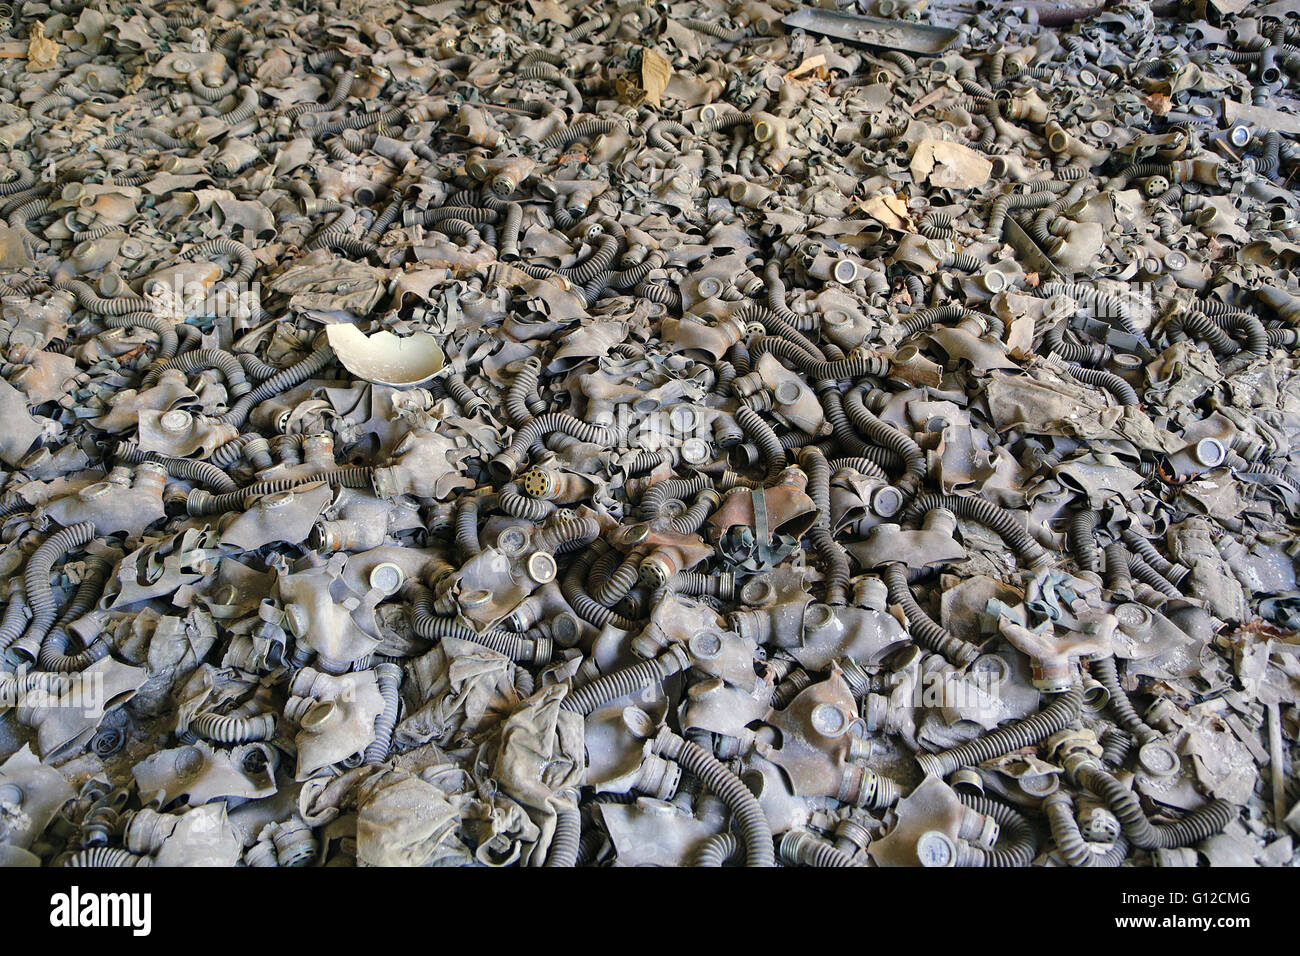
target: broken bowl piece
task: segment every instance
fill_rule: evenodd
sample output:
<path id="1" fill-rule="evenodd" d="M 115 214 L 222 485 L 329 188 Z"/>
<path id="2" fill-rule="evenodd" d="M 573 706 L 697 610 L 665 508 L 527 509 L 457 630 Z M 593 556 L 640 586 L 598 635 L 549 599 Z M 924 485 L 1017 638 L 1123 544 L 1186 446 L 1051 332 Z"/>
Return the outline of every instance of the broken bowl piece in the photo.
<path id="1" fill-rule="evenodd" d="M 435 335 L 419 332 L 407 336 L 398 336 L 386 330 L 366 335 L 353 325 L 339 323 L 329 325 L 326 330 L 328 342 L 340 362 L 349 372 L 369 382 L 401 388 L 416 386 L 430 381 L 444 368 L 446 357 Z"/>

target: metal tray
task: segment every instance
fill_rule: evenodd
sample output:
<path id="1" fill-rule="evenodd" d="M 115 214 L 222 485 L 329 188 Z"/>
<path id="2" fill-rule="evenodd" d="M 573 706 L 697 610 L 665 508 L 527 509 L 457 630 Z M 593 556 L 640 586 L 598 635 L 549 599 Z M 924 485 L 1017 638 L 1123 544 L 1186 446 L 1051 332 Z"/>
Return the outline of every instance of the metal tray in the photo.
<path id="1" fill-rule="evenodd" d="M 782 22 L 787 26 L 857 44 L 891 49 L 919 55 L 935 55 L 942 52 L 958 38 L 958 30 L 898 20 L 848 14 L 808 8 L 803 8 L 785 17 Z"/>

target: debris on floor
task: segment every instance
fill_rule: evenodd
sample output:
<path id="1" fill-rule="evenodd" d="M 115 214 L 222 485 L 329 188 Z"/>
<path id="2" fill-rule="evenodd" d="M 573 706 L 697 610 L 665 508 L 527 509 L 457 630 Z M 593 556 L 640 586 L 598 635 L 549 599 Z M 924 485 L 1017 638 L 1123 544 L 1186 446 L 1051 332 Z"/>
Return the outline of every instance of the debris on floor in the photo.
<path id="1" fill-rule="evenodd" d="M 0 48 L 0 354 L 0 864 L 19 866 L 725 866 L 1285 866 L 1300 863 L 1300 585 L 1300 273 L 1300 24 L 1290 4 L 881 1 L 814 7 L 772 0 L 577 3 L 543 0 L 307 4 L 48 1 L 9 7 Z"/>

